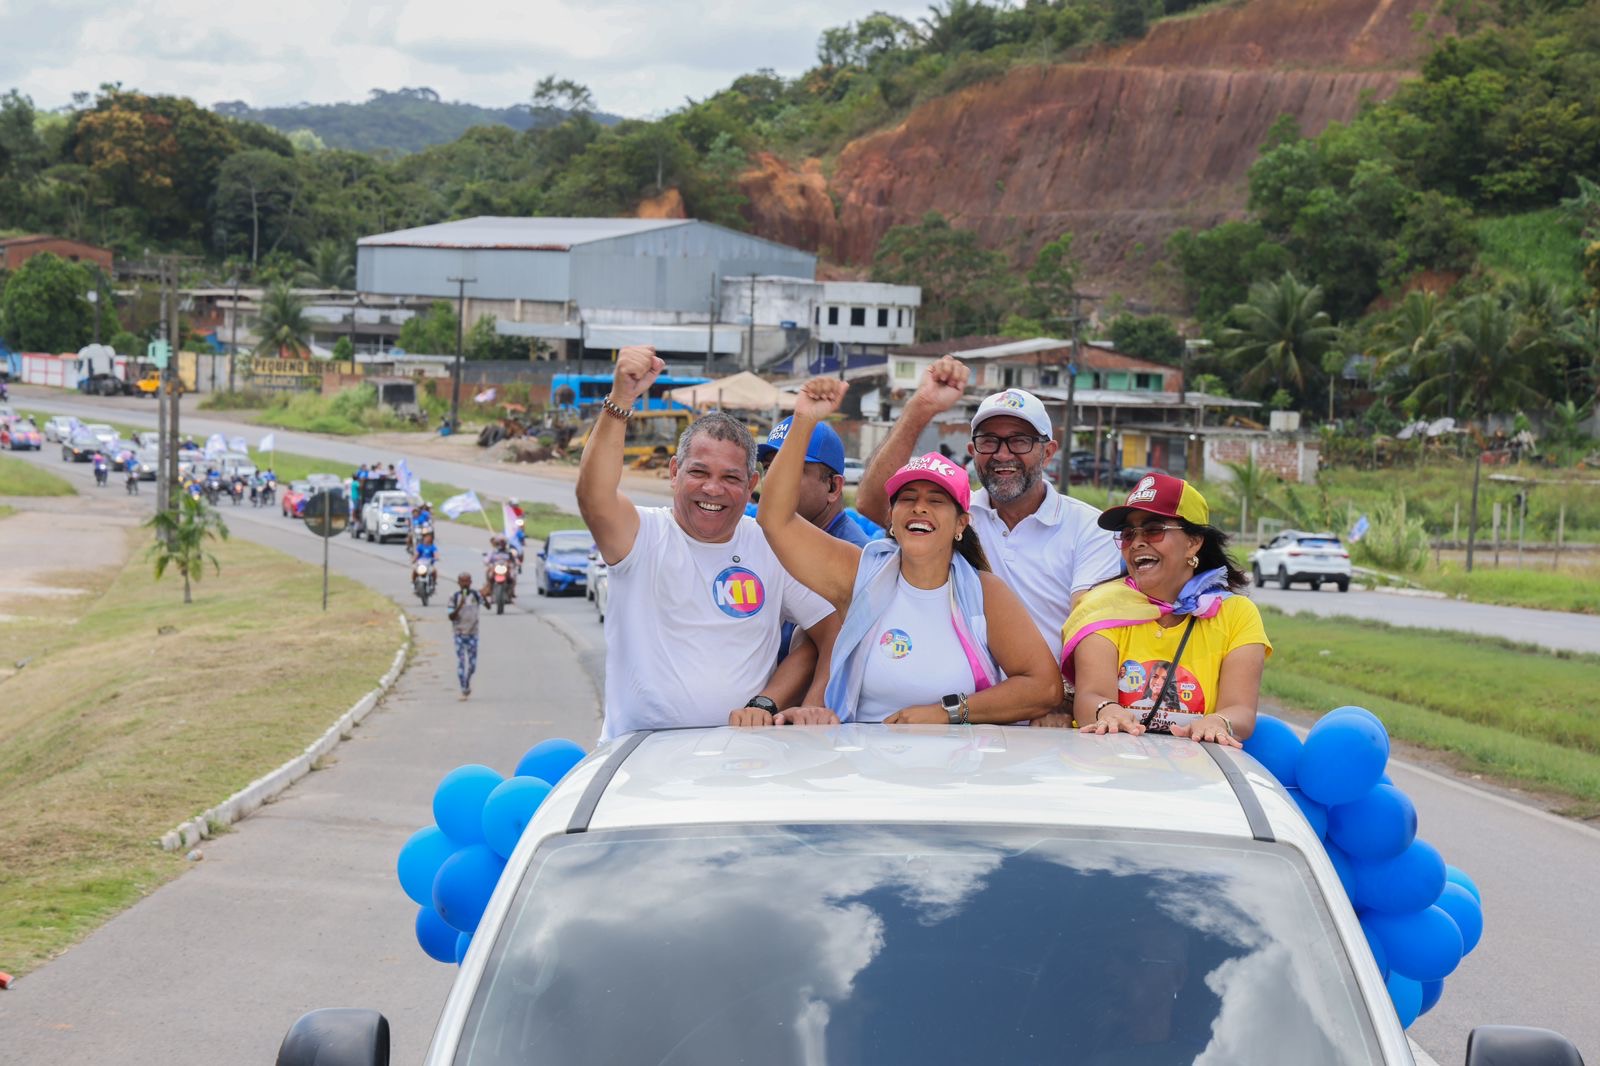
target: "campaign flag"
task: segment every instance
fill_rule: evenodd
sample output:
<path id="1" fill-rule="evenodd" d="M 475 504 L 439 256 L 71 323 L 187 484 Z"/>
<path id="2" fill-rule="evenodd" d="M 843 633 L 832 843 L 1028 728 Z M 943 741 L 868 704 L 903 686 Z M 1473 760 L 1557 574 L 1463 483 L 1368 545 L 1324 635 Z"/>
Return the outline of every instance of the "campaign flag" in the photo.
<path id="1" fill-rule="evenodd" d="M 1348 538 L 1350 542 L 1355 543 L 1360 541 L 1366 535 L 1370 528 L 1369 520 L 1367 515 L 1363 514 L 1356 521 L 1352 527 Z"/>
<path id="2" fill-rule="evenodd" d="M 502 510 L 503 530 L 509 536 L 514 534 L 517 530 L 518 510 L 509 503 L 502 502 Z"/>
<path id="3" fill-rule="evenodd" d="M 275 451 L 275 434 L 269 433 L 261 438 L 257 450 L 271 452 Z"/>
<path id="4" fill-rule="evenodd" d="M 496 390 L 493 386 L 474 396 L 474 401 L 480 404 L 484 404 L 493 402 L 497 394 Z"/>
<path id="5" fill-rule="evenodd" d="M 463 513 L 474 512 L 482 512 L 483 508 L 474 491 L 470 489 L 466 492 L 449 498 L 444 501 L 440 508 L 450 519 L 458 519 Z"/>
<path id="6" fill-rule="evenodd" d="M 204 448 L 204 457 L 211 458 L 219 456 L 228 449 L 222 434 L 213 434 L 207 438 Z"/>
<path id="7" fill-rule="evenodd" d="M 227 450 L 242 453 L 248 453 L 248 446 L 245 440 L 242 436 L 236 436 L 228 439 L 227 444 Z"/>
<path id="8" fill-rule="evenodd" d="M 421 498 L 421 479 L 411 471 L 406 461 L 402 459 L 397 465 L 397 479 L 398 487 L 412 497 Z"/>

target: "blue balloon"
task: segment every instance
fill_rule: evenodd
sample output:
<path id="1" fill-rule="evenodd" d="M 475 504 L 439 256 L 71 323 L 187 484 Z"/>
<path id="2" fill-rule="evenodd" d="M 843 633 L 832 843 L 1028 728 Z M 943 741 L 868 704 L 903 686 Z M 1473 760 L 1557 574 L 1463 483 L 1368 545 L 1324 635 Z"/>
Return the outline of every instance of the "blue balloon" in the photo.
<path id="1" fill-rule="evenodd" d="M 1297 785 L 1296 770 L 1302 751 L 1302 743 L 1299 737 L 1287 723 L 1270 715 L 1262 714 L 1257 717 L 1251 736 L 1243 742 L 1243 750 L 1255 759 L 1285 787 Z"/>
<path id="2" fill-rule="evenodd" d="M 397 862 L 397 870 L 400 883 L 407 896 L 415 902 L 427 907 L 432 907 L 432 885 L 439 868 L 447 858 L 457 850 L 457 846 L 436 826 L 430 825 L 413 833 L 401 850 Z"/>
<path id="3" fill-rule="evenodd" d="M 436 823 L 459 847 L 483 843 L 482 810 L 487 797 L 505 778 L 487 766 L 469 764 L 454 769 L 442 779 L 434 795 L 432 807 Z"/>
<path id="4" fill-rule="evenodd" d="M 1351 900 L 1353 906 L 1357 895 L 1357 886 L 1355 864 L 1340 848 L 1330 842 L 1325 844 L 1325 849 L 1333 865 L 1347 896 Z"/>
<path id="5" fill-rule="evenodd" d="M 1423 992 L 1421 983 L 1393 972 L 1386 981 L 1386 986 L 1403 1028 L 1409 1028 L 1419 1016 L 1423 999 Z"/>
<path id="6" fill-rule="evenodd" d="M 1382 726 L 1381 719 L 1368 709 L 1353 705 L 1346 705 L 1334 709 L 1326 713 L 1319 721 L 1330 719 L 1338 716 L 1355 715 L 1363 717 Z"/>
<path id="7" fill-rule="evenodd" d="M 1470 953 L 1479 943 L 1483 930 L 1483 915 L 1480 903 L 1463 885 L 1447 881 L 1435 905 L 1446 912 L 1455 920 L 1463 940 L 1463 955 Z"/>
<path id="8" fill-rule="evenodd" d="M 1441 980 L 1457 969 L 1463 954 L 1463 939 L 1455 921 L 1439 907 L 1430 906 L 1416 912 L 1400 915 L 1369 913 L 1366 926 L 1382 940 L 1391 972 L 1403 975 L 1416 981 Z"/>
<path id="9" fill-rule="evenodd" d="M 491 792 L 483 807 L 482 822 L 484 838 L 489 847 L 503 858 L 509 858 L 526 826 L 552 788 L 548 783 L 538 778 L 518 776 L 504 781 Z"/>
<path id="10" fill-rule="evenodd" d="M 572 741 L 564 739 L 550 739 L 541 742 L 525 753 L 516 765 L 515 775 L 538 778 L 548 782 L 553 786 L 586 755 L 584 749 Z"/>
<path id="11" fill-rule="evenodd" d="M 432 907 L 424 906 L 419 909 L 414 924 L 417 941 L 427 955 L 437 961 L 448 963 L 455 961 L 455 948 L 457 931 L 449 926 Z"/>
<path id="12" fill-rule="evenodd" d="M 1444 862 L 1435 848 L 1418 838 L 1405 851 L 1391 859 L 1374 862 L 1357 862 L 1355 868 L 1358 903 L 1365 908 L 1390 914 L 1406 914 L 1421 910 L 1437 900 L 1444 884 Z"/>
<path id="13" fill-rule="evenodd" d="M 1446 865 L 1446 877 L 1447 881 L 1460 885 L 1473 895 L 1481 905 L 1482 901 L 1482 894 L 1475 882 L 1465 873 L 1457 867 Z"/>
<path id="14" fill-rule="evenodd" d="M 1405 794 L 1391 785 L 1378 784 L 1357 800 L 1329 809 L 1328 836 L 1353 858 L 1362 861 L 1377 861 L 1391 858 L 1403 852 L 1414 840 L 1417 828 L 1416 808 Z"/>
<path id="15" fill-rule="evenodd" d="M 1363 912 L 1358 918 L 1380 972 L 1386 980 L 1390 973 L 1386 949 L 1381 938 L 1369 922 L 1367 914 Z"/>
<path id="16" fill-rule="evenodd" d="M 1440 1000 L 1444 987 L 1444 980 L 1421 982 L 1423 996 L 1419 1015 L 1424 1015 L 1434 1007 Z"/>
<path id="17" fill-rule="evenodd" d="M 1298 787 L 1288 787 L 1286 790 L 1298 806 L 1319 839 L 1326 839 L 1329 827 L 1329 813 L 1326 808 L 1305 796 Z"/>
<path id="18" fill-rule="evenodd" d="M 1361 715 L 1345 714 L 1324 718 L 1313 727 L 1306 740 L 1297 768 L 1297 783 L 1311 799 L 1330 807 L 1351 802 L 1363 796 L 1377 784 L 1387 762 L 1389 751 L 1388 735 L 1380 723 Z"/>
<path id="19" fill-rule="evenodd" d="M 462 932 L 457 935 L 454 945 L 454 960 L 458 965 L 462 964 L 473 937 L 472 933 Z"/>
<path id="20" fill-rule="evenodd" d="M 473 932 L 479 923 L 504 867 L 504 861 L 484 843 L 464 848 L 449 858 L 441 867 L 433 887 L 433 905 L 445 922 L 459 932 Z M 451 953 L 445 961 L 454 961 L 452 940 Z"/>

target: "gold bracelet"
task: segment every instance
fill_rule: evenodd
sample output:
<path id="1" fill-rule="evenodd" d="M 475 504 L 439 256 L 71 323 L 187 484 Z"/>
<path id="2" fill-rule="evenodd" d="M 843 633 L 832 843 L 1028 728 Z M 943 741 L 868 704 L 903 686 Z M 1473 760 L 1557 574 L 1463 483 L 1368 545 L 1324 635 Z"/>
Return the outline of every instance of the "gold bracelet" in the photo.
<path id="1" fill-rule="evenodd" d="M 601 405 L 603 412 L 625 422 L 630 419 L 634 411 L 630 408 L 624 408 L 607 395 L 602 400 Z"/>
<path id="2" fill-rule="evenodd" d="M 1119 706 L 1119 701 L 1111 699 L 1107 699 L 1100 702 L 1096 707 L 1094 721 L 1099 723 L 1101 713 L 1106 706 Z"/>
<path id="3" fill-rule="evenodd" d="M 1226 731 L 1230 738 L 1235 737 L 1234 729 L 1230 720 L 1225 716 L 1216 712 L 1211 712 L 1208 716 L 1216 717 L 1223 722 Z"/>

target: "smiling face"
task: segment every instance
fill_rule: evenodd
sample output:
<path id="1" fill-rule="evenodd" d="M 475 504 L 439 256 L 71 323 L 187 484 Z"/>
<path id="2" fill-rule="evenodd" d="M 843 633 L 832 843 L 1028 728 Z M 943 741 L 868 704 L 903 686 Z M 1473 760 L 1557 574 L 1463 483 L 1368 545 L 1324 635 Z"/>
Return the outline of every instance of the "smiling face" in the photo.
<path id="1" fill-rule="evenodd" d="M 749 470 L 748 452 L 738 444 L 701 435 L 694 438 L 688 451 L 675 456 L 670 464 L 674 515 L 681 528 L 696 540 L 714 543 L 731 540 L 757 481 Z"/>
<path id="2" fill-rule="evenodd" d="M 1005 444 L 995 452 L 988 455 L 977 453 L 969 441 L 968 448 L 981 483 L 986 491 L 991 505 L 1006 504 L 1021 498 L 1040 483 L 1044 466 L 1055 453 L 1059 445 L 1052 441 L 1038 442 L 1024 455 L 1014 455 Z M 990 417 L 980 423 L 974 433 L 993 434 L 1005 439 L 1017 436 L 1037 437 L 1040 433 L 1033 425 L 1023 419 L 1007 415 Z"/>
<path id="3" fill-rule="evenodd" d="M 946 557 L 953 553 L 956 539 L 967 527 L 969 520 L 948 492 L 929 481 L 913 480 L 901 487 L 892 500 L 890 515 L 894 538 L 904 552 L 913 554 L 942 552 Z"/>
<path id="4" fill-rule="evenodd" d="M 1135 532 L 1130 542 L 1122 541 L 1120 533 L 1118 544 L 1129 574 L 1139 589 L 1147 595 L 1170 603 L 1195 571 L 1186 561 L 1196 553 L 1203 542 L 1201 537 L 1188 534 L 1180 528 L 1167 530 L 1156 540 L 1142 532 L 1146 528 L 1161 526 L 1181 526 L 1180 520 L 1140 510 L 1133 510 L 1128 513 L 1124 532 Z"/>

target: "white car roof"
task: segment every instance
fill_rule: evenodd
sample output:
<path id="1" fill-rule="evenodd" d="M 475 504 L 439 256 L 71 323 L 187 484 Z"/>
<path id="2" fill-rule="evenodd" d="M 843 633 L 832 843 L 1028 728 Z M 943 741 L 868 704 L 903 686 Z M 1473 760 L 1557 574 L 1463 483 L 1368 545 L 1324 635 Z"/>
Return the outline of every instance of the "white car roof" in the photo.
<path id="1" fill-rule="evenodd" d="M 1000 726 L 973 727 L 846 725 L 833 727 L 679 730 L 630 735 L 595 753 L 576 771 L 604 784 L 604 792 L 580 800 L 566 781 L 562 792 L 577 810 L 592 799 L 586 828 L 602 829 L 724 823 L 950 822 L 1125 829 L 1172 829 L 1258 839 L 1290 839 L 1301 846 L 1316 842 L 1290 799 L 1253 760 L 1239 752 L 1172 737 L 1086 736 L 1071 730 Z"/>

